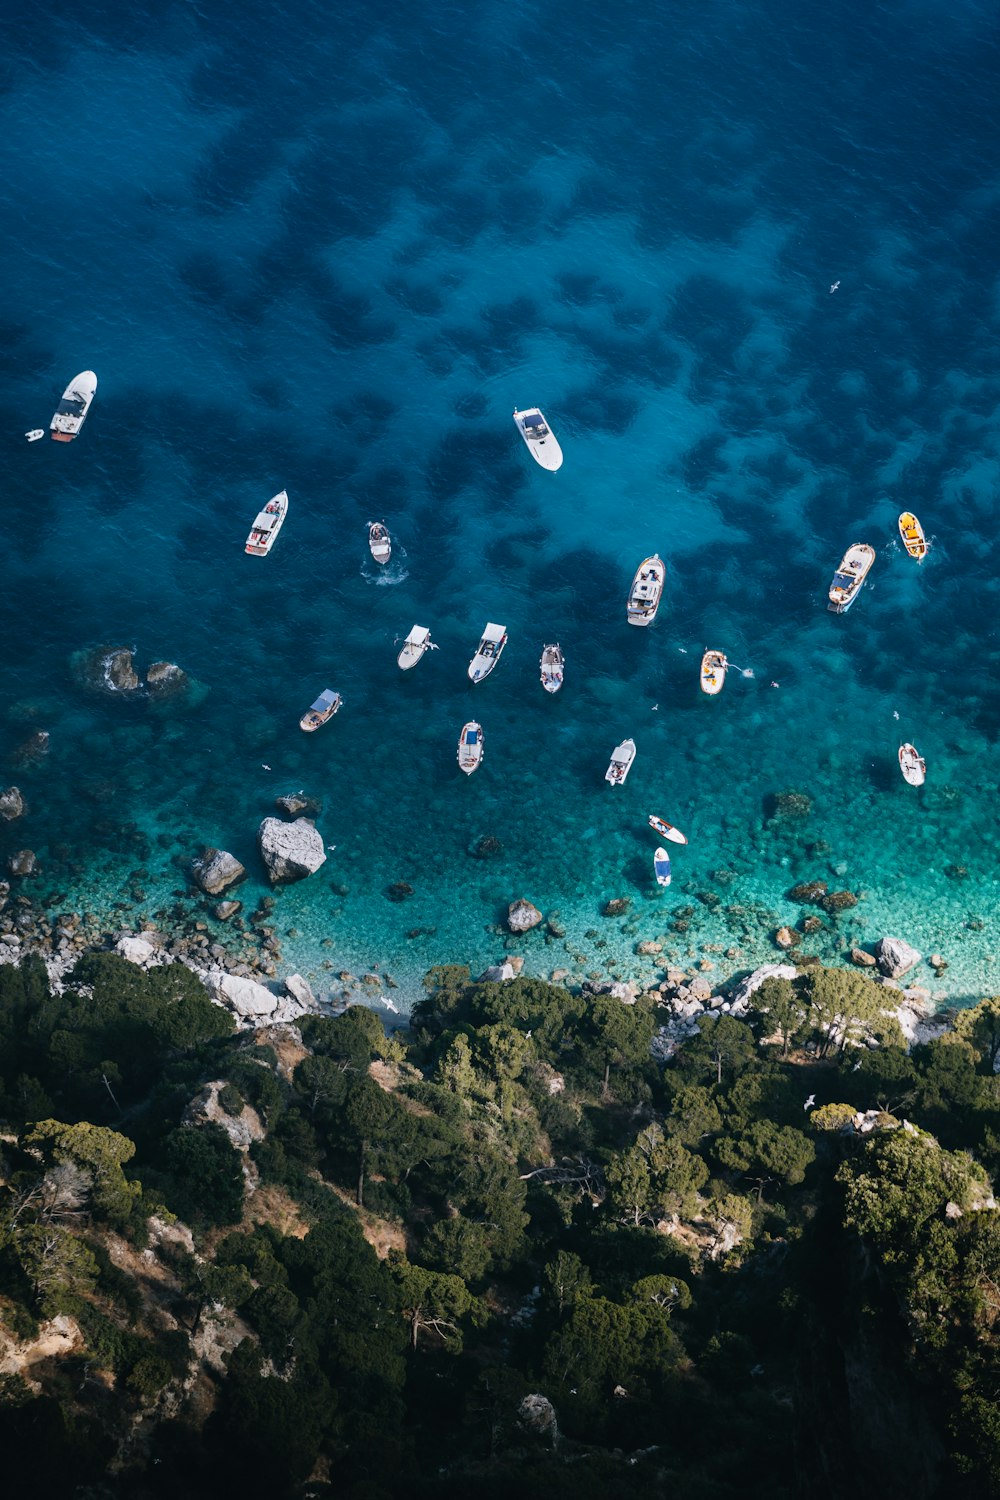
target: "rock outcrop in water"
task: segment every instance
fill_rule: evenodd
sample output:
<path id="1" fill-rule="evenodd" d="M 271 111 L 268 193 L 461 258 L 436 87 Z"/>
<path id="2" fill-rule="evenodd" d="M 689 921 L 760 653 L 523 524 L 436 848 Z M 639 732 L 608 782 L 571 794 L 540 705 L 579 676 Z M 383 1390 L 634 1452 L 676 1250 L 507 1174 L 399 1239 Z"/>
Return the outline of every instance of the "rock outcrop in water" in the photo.
<path id="1" fill-rule="evenodd" d="M 191 869 L 193 879 L 200 889 L 210 895 L 218 895 L 243 880 L 246 875 L 245 867 L 231 854 L 226 851 L 215 848 L 206 848 L 200 856 L 193 861 Z"/>
<path id="2" fill-rule="evenodd" d="M 898 979 L 922 960 L 922 954 L 901 939 L 886 936 L 880 939 L 876 946 L 875 958 L 881 973 L 891 979 Z"/>
<path id="3" fill-rule="evenodd" d="M 297 881 L 313 873 L 327 860 L 322 837 L 310 820 L 301 817 L 290 823 L 270 816 L 261 823 L 258 836 L 260 851 L 272 883 Z"/>
<path id="4" fill-rule="evenodd" d="M 542 914 L 534 905 L 524 898 L 520 898 L 509 904 L 507 920 L 510 930 L 518 933 L 528 931 L 537 926 L 543 919 Z"/>
<path id="5" fill-rule="evenodd" d="M 27 806 L 21 793 L 15 785 L 0 793 L 0 819 L 10 822 L 24 815 L 27 810 Z"/>
<path id="6" fill-rule="evenodd" d="M 163 661 L 151 664 L 146 671 L 146 685 L 151 694 L 159 698 L 173 696 L 186 690 L 189 683 L 188 673 L 175 664 Z"/>

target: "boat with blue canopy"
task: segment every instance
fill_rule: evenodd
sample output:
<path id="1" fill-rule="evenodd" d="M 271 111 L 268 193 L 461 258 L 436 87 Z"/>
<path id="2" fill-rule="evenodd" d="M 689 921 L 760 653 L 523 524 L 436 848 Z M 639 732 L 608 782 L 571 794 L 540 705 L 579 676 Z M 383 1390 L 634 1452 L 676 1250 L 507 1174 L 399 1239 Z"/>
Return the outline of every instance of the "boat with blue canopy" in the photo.
<path id="1" fill-rule="evenodd" d="M 342 705 L 342 695 L 338 692 L 328 689 L 320 694 L 300 720 L 300 728 L 307 732 L 313 732 L 326 723 L 337 713 Z"/>

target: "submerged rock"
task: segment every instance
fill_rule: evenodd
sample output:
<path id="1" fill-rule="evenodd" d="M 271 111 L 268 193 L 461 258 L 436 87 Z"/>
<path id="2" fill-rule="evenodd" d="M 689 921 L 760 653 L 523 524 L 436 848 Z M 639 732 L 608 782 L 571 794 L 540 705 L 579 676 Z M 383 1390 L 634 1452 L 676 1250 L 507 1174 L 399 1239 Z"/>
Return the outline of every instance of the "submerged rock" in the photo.
<path id="1" fill-rule="evenodd" d="M 851 962 L 860 967 L 870 968 L 876 966 L 876 961 L 875 957 L 864 950 L 857 947 L 852 947 L 850 954 Z"/>
<path id="2" fill-rule="evenodd" d="M 13 876 L 24 877 L 32 875 L 37 867 L 37 857 L 31 849 L 23 849 L 11 855 L 7 861 L 8 869 Z"/>
<path id="3" fill-rule="evenodd" d="M 606 917 L 616 917 L 624 915 L 628 910 L 631 903 L 630 898 L 625 897 L 623 898 L 614 898 L 607 901 L 603 909 L 603 915 Z"/>
<path id="4" fill-rule="evenodd" d="M 846 890 L 832 892 L 822 898 L 819 903 L 827 913 L 834 915 L 841 911 L 852 908 L 858 904 L 858 897 L 850 891 Z"/>
<path id="5" fill-rule="evenodd" d="M 469 852 L 472 857 L 485 859 L 501 855 L 504 851 L 504 845 L 500 839 L 492 835 L 485 835 L 469 846 Z"/>
<path id="6" fill-rule="evenodd" d="M 175 664 L 163 661 L 151 664 L 146 670 L 146 686 L 155 697 L 167 697 L 185 691 L 189 684 L 188 674 Z"/>
<path id="7" fill-rule="evenodd" d="M 0 793 L 0 819 L 10 822 L 24 815 L 27 810 L 27 805 L 20 791 L 15 785 Z"/>
<path id="8" fill-rule="evenodd" d="M 531 903 L 526 898 L 519 898 L 509 904 L 507 922 L 511 931 L 520 933 L 530 930 L 537 926 L 543 919 L 542 913 Z"/>
<path id="9" fill-rule="evenodd" d="M 323 840 L 312 821 L 301 817 L 290 823 L 286 823 L 277 818 L 270 817 L 263 820 L 258 835 L 260 851 L 272 883 L 295 881 L 304 878 L 319 869 L 326 860 Z"/>
<path id="10" fill-rule="evenodd" d="M 246 875 L 245 867 L 231 854 L 226 851 L 212 847 L 206 849 L 192 862 L 191 871 L 194 882 L 208 895 L 219 895 L 228 888 L 245 879 Z"/>
<path id="11" fill-rule="evenodd" d="M 876 945 L 876 961 L 882 974 L 892 979 L 898 979 L 922 960 L 922 954 L 901 939 L 890 937 L 882 937 Z"/>
<path id="12" fill-rule="evenodd" d="M 783 926 L 776 931 L 774 940 L 777 946 L 782 949 L 788 950 L 798 946 L 801 941 L 801 935 L 797 932 L 787 926 Z"/>
<path id="13" fill-rule="evenodd" d="M 828 891 L 827 883 L 821 879 L 797 884 L 788 893 L 788 899 L 799 904 L 817 904 L 825 897 Z"/>
<path id="14" fill-rule="evenodd" d="M 242 902 L 235 900 L 229 900 L 218 903 L 213 909 L 213 914 L 219 921 L 227 921 L 242 910 Z"/>
<path id="15" fill-rule="evenodd" d="M 8 758 L 11 765 L 17 767 L 28 767 L 39 762 L 49 752 L 50 736 L 49 731 L 37 730 L 23 741 L 13 750 Z"/>
<path id="16" fill-rule="evenodd" d="M 291 818 L 296 818 L 301 815 L 314 820 L 322 810 L 322 803 L 317 799 L 300 792 L 295 794 L 280 796 L 275 799 L 275 805 L 278 810 Z"/>
<path id="17" fill-rule="evenodd" d="M 806 794 L 797 790 L 787 790 L 774 794 L 774 818 L 784 820 L 803 819 L 809 816 L 812 810 L 812 799 Z"/>

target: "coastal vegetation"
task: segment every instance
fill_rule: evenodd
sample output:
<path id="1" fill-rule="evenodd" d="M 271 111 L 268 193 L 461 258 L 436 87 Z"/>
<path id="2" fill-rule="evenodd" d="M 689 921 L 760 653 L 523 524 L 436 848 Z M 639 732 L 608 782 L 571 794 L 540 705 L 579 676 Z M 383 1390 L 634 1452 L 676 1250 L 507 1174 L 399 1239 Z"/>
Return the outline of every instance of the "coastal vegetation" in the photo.
<path id="1" fill-rule="evenodd" d="M 990 1189 L 1000 1165 L 1000 998 L 958 1012 L 949 1031 L 908 1049 L 879 987 L 862 973 L 813 967 L 757 987 L 745 1015 L 705 1013 L 669 1058 L 654 1056 L 661 996 L 583 992 L 529 978 L 476 983 L 462 966 L 432 970 L 407 1030 L 389 1035 L 367 1008 L 242 1032 L 183 964 L 142 969 L 112 953 L 87 953 L 53 993 L 40 960 L 0 968 L 0 1441 L 11 1492 L 134 1500 L 231 1494 L 301 1497 L 617 1496 L 753 1497 L 1000 1496 L 1000 1215 Z"/>

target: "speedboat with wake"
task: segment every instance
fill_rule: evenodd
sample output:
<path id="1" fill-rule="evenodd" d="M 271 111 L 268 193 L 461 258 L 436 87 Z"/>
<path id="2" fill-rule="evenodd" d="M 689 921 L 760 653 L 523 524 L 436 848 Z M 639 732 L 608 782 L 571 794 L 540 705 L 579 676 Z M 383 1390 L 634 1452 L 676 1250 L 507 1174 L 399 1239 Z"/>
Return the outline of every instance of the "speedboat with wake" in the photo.
<path id="1" fill-rule="evenodd" d="M 665 579 L 665 565 L 657 553 L 642 560 L 634 576 L 627 602 L 627 618 L 629 623 L 641 627 L 647 626 L 654 621 L 661 600 Z"/>
<path id="2" fill-rule="evenodd" d="M 435 644 L 431 641 L 429 629 L 415 624 L 405 639 L 397 657 L 398 666 L 404 671 L 413 668 L 427 650 L 438 649 Z"/>
<path id="3" fill-rule="evenodd" d="M 684 845 L 688 843 L 687 837 L 677 828 L 655 815 L 649 815 L 648 820 L 649 826 L 666 839 L 672 842 Z"/>
<path id="4" fill-rule="evenodd" d="M 544 646 L 540 661 L 540 682 L 547 693 L 556 693 L 562 688 L 564 677 L 564 658 L 560 647 L 557 643 Z"/>
<path id="5" fill-rule="evenodd" d="M 287 514 L 288 504 L 287 492 L 283 491 L 275 495 L 257 515 L 245 545 L 245 552 L 250 555 L 263 556 L 267 555 L 273 546 Z"/>
<path id="6" fill-rule="evenodd" d="M 313 732 L 328 722 L 340 709 L 343 701 L 340 693 L 332 690 L 327 689 L 320 694 L 300 720 L 300 728 L 306 732 Z"/>
<path id="7" fill-rule="evenodd" d="M 928 546 L 922 526 L 916 516 L 910 512 L 903 512 L 898 519 L 898 527 L 903 544 L 909 555 L 919 562 L 927 555 Z"/>
<path id="8" fill-rule="evenodd" d="M 77 436 L 90 409 L 97 387 L 97 376 L 90 370 L 79 373 L 68 385 L 50 423 L 50 430 L 53 441 L 70 442 Z"/>
<path id="9" fill-rule="evenodd" d="M 467 775 L 471 775 L 481 764 L 484 752 L 483 733 L 481 726 L 475 721 L 470 721 L 463 726 L 459 739 L 457 756 L 459 768 Z"/>
<path id="10" fill-rule="evenodd" d="M 468 676 L 475 683 L 481 681 L 490 674 L 496 665 L 507 642 L 507 634 L 505 626 L 488 622 L 475 654 L 468 667 Z"/>
<path id="11" fill-rule="evenodd" d="M 724 684 L 729 663 L 723 652 L 716 650 L 708 650 L 703 655 L 700 668 L 700 686 L 702 691 L 709 695 L 716 695 L 720 693 Z"/>
<path id="12" fill-rule="evenodd" d="M 545 469 L 553 472 L 559 469 L 563 462 L 563 453 L 541 410 L 536 407 L 523 410 L 514 409 L 513 419 L 527 447 L 538 464 Z"/>
<path id="13" fill-rule="evenodd" d="M 671 884 L 671 866 L 669 856 L 666 850 L 658 847 L 654 854 L 654 872 L 656 880 L 659 886 L 666 887 Z"/>
<path id="14" fill-rule="evenodd" d="M 920 786 L 924 784 L 926 776 L 926 761 L 921 758 L 913 745 L 909 743 L 905 743 L 899 747 L 898 754 L 899 763 L 902 774 L 907 783 L 914 786 Z"/>
<path id="15" fill-rule="evenodd" d="M 614 786 L 623 786 L 636 756 L 635 742 L 631 739 L 627 739 L 616 746 L 605 774 L 605 780 Z"/>
<path id="16" fill-rule="evenodd" d="M 847 612 L 860 591 L 875 558 L 875 549 L 868 544 L 852 544 L 845 553 L 830 585 L 828 596 L 828 610 L 838 613 Z"/>
<path id="17" fill-rule="evenodd" d="M 368 523 L 368 536 L 369 546 L 372 556 L 376 563 L 384 565 L 389 562 L 391 554 L 391 538 L 384 523 Z"/>

